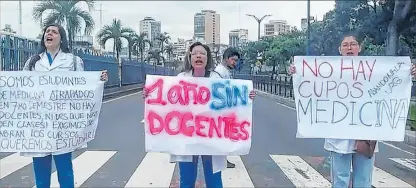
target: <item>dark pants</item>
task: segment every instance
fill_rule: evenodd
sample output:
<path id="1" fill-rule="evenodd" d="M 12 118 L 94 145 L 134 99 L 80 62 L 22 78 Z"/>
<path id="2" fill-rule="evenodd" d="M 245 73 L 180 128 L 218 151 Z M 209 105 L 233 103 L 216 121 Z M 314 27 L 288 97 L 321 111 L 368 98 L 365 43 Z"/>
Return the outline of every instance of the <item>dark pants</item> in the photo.
<path id="1" fill-rule="evenodd" d="M 33 166 L 34 170 L 36 187 L 39 188 L 50 188 L 51 180 L 52 158 L 53 157 L 57 171 L 58 181 L 60 185 L 60 188 L 74 188 L 74 176 L 72 162 L 72 152 L 59 155 L 50 155 L 43 157 L 33 157 Z"/>
<path id="2" fill-rule="evenodd" d="M 180 188 L 194 188 L 195 186 L 196 180 L 197 178 L 198 156 L 194 156 L 192 162 L 179 162 L 180 176 Z M 212 156 L 201 156 L 203 165 L 205 179 L 206 185 L 207 188 L 221 188 L 223 187 L 222 182 L 221 172 L 216 172 L 218 173 L 213 174 L 212 160 Z"/>

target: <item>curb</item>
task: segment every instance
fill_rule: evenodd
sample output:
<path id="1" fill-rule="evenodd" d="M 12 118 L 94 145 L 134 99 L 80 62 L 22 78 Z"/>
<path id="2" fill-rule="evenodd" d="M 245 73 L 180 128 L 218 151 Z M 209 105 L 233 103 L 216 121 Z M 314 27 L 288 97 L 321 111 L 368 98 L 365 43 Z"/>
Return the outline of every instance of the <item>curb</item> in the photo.
<path id="1" fill-rule="evenodd" d="M 106 100 L 108 100 L 119 96 L 126 95 L 137 92 L 141 91 L 143 88 L 143 86 L 140 86 L 127 89 L 123 89 L 123 86 L 117 91 L 109 93 L 105 93 L 103 96 L 103 101 Z"/>
<path id="2" fill-rule="evenodd" d="M 295 101 L 292 99 L 283 97 L 273 94 L 272 94 L 262 91 L 255 89 L 256 92 L 260 95 L 270 98 L 275 99 L 277 103 L 290 107 L 294 109 L 296 108 Z M 407 144 L 412 146 L 416 146 L 416 132 L 414 131 L 406 130 L 405 135 L 404 141 L 403 142 Z"/>

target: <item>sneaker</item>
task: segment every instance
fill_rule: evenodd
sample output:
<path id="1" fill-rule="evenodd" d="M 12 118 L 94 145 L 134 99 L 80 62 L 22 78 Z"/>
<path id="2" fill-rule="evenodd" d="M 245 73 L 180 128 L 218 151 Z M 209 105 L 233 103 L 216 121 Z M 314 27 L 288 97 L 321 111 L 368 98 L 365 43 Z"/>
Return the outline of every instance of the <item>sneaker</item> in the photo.
<path id="1" fill-rule="evenodd" d="M 232 163 L 227 160 L 227 168 L 235 168 L 235 164 Z"/>

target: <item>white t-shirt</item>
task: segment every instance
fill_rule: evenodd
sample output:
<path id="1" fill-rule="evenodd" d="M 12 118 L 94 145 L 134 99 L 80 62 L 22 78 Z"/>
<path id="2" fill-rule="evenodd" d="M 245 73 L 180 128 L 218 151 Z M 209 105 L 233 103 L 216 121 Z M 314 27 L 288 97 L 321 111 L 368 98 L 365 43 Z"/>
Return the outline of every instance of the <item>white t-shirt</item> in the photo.
<path id="1" fill-rule="evenodd" d="M 232 79 L 231 70 L 223 64 L 221 62 L 217 67 L 216 65 L 215 72 L 216 72 L 221 75 L 222 78 L 225 79 Z"/>

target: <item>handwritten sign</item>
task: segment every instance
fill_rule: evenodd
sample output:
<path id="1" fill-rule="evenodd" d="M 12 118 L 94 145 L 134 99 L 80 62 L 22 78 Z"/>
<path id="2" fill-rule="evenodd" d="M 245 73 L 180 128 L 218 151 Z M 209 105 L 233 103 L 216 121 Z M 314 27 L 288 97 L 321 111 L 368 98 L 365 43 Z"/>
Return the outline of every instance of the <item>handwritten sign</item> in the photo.
<path id="1" fill-rule="evenodd" d="M 94 139 L 95 133 L 97 127 L 103 94 L 104 84 L 99 80 L 101 72 L 39 72 L 21 71 L 3 72 L 0 72 L 0 152 L 52 152 L 63 150 L 79 148 Z"/>
<path id="2" fill-rule="evenodd" d="M 233 80 L 206 78 L 172 77 L 163 76 L 147 75 L 146 82 L 146 87 L 149 91 L 150 96 L 145 99 L 145 131 L 146 151 L 159 152 L 177 155 L 243 155 L 248 154 L 251 146 L 252 124 L 252 102 L 249 96 L 249 92 L 253 89 L 252 82 L 247 80 Z"/>
<path id="3" fill-rule="evenodd" d="M 373 57 L 369 56 L 347 57 L 315 57 L 310 56 L 306 57 L 294 57 L 297 72 L 293 77 L 293 83 L 296 105 L 298 127 L 297 136 L 303 138 L 324 138 L 347 139 L 379 140 L 390 141 L 403 141 L 410 100 L 411 84 L 411 77 L 410 73 L 411 65 L 409 57 L 383 57 L 379 56 Z"/>

